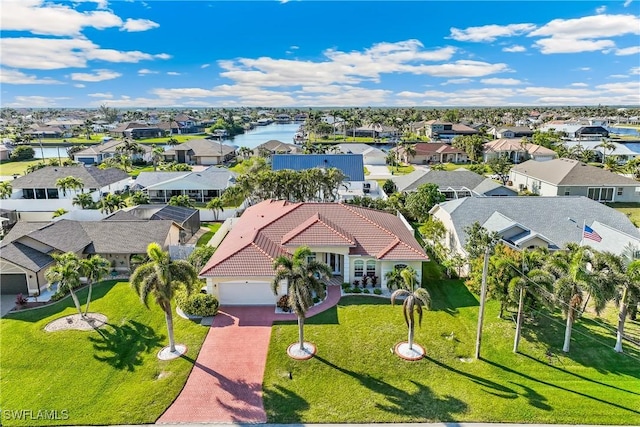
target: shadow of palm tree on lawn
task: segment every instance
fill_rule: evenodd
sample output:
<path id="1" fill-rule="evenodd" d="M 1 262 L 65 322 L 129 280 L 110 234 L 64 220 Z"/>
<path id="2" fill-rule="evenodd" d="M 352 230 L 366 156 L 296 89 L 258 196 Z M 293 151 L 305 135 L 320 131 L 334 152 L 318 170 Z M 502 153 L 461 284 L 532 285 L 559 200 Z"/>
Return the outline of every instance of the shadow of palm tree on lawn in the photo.
<path id="1" fill-rule="evenodd" d="M 138 366 L 143 363 L 142 355 L 162 347 L 164 336 L 157 335 L 155 331 L 148 326 L 132 320 L 119 327 L 108 323 L 105 328 L 99 329 L 93 329 L 100 335 L 89 337 L 97 354 L 93 355 L 95 359 L 107 363 L 117 369 L 132 371 Z"/>

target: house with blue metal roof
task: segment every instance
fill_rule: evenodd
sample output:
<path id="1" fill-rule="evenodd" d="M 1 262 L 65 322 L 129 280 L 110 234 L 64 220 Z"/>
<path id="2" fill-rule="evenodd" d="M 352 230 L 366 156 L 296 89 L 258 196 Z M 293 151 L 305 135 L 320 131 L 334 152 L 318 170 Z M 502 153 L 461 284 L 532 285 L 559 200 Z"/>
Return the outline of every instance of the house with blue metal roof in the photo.
<path id="1" fill-rule="evenodd" d="M 362 154 L 276 154 L 272 156 L 272 170 L 277 171 L 277 170 L 288 169 L 297 171 L 314 168 L 337 168 L 347 177 L 345 181 L 364 181 L 364 166 Z"/>

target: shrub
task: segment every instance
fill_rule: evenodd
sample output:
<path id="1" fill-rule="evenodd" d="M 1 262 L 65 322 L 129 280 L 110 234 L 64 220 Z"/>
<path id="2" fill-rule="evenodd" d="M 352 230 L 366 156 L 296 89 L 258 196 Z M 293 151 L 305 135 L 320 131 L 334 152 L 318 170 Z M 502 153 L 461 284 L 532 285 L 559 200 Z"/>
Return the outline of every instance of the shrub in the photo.
<path id="1" fill-rule="evenodd" d="M 316 304 L 320 302 L 320 299 L 318 297 L 314 297 L 313 300 L 314 304 Z"/>
<path id="2" fill-rule="evenodd" d="M 357 280 L 357 279 L 352 282 L 354 283 L 352 283 L 354 288 L 357 288 L 360 284 L 360 280 Z"/>
<path id="3" fill-rule="evenodd" d="M 285 312 L 289 312 L 291 309 L 290 310 L 288 295 L 284 295 L 279 298 L 279 299 L 277 303 L 277 307 L 281 309 L 281 310 Z"/>
<path id="4" fill-rule="evenodd" d="M 350 288 L 350 284 L 346 282 L 343 282 L 341 286 L 344 291 L 345 289 L 345 291 L 349 289 Z"/>
<path id="5" fill-rule="evenodd" d="M 370 290 L 368 289 L 363 289 L 362 293 L 363 292 L 365 294 L 370 294 Z"/>
<path id="6" fill-rule="evenodd" d="M 30 146 L 24 145 L 20 145 L 14 149 L 10 156 L 10 160 L 17 161 L 33 159 L 35 155 L 35 150 Z"/>
<path id="7" fill-rule="evenodd" d="M 180 291 L 176 293 L 176 303 L 185 314 L 193 316 L 200 316 L 204 317 L 209 316 L 213 316 L 217 314 L 219 303 L 216 297 L 210 294 L 198 293 L 194 293 L 190 295 L 185 291 Z"/>
<path id="8" fill-rule="evenodd" d="M 373 293 L 376 295 L 380 295 L 382 294 L 382 290 L 378 288 L 377 288 L 373 290 Z"/>
<path id="9" fill-rule="evenodd" d="M 26 297 L 21 293 L 20 293 L 16 295 L 15 305 L 23 305 L 27 304 L 28 301 Z"/>
<path id="10" fill-rule="evenodd" d="M 352 288 L 352 293 L 356 293 L 357 294 L 362 293 L 362 289 L 358 288 L 354 288 L 353 290 Z"/>

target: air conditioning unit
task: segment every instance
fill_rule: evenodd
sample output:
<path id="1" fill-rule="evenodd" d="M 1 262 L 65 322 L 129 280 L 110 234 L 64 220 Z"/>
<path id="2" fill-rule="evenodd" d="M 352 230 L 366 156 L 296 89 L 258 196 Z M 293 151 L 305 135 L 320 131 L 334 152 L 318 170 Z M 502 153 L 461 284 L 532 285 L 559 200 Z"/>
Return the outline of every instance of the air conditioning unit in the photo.
<path id="1" fill-rule="evenodd" d="M 519 184 L 519 191 L 523 191 L 525 189 L 525 185 L 523 184 Z"/>

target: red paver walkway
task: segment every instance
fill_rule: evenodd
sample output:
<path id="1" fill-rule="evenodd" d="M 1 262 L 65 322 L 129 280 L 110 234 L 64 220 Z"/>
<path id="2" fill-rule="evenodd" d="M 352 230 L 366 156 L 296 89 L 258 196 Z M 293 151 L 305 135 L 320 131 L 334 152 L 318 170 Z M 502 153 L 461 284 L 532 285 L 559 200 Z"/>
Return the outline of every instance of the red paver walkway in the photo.
<path id="1" fill-rule="evenodd" d="M 262 385 L 273 320 L 296 320 L 295 314 L 274 314 L 274 306 L 246 306 L 244 307 L 222 307 L 209 331 L 186 384 L 178 397 L 159 419 L 156 423 L 180 423 L 203 422 L 228 423 L 236 422 L 247 423 L 267 423 L 262 397 Z M 309 310 L 307 318 L 336 305 L 341 295 L 340 286 L 329 286 L 325 301 Z"/>

